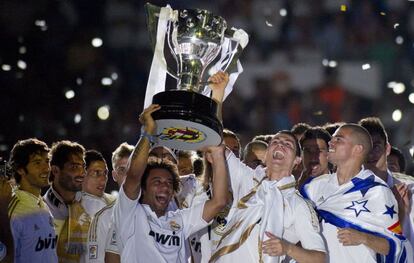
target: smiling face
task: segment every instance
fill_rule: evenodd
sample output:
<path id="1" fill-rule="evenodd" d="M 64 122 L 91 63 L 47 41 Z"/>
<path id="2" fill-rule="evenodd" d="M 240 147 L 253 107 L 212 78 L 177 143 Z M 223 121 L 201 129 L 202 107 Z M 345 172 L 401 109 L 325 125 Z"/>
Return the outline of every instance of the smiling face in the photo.
<path id="1" fill-rule="evenodd" d="M 106 163 L 102 161 L 92 161 L 86 171 L 86 175 L 84 180 L 82 189 L 86 192 L 93 195 L 100 197 L 102 197 L 104 194 L 105 189 L 108 178 L 108 169 Z"/>
<path id="2" fill-rule="evenodd" d="M 82 185 L 84 180 L 85 174 L 85 162 L 83 156 L 79 154 L 71 154 L 68 159 L 68 161 L 64 163 L 63 168 L 56 167 L 57 173 L 55 174 L 57 182 L 62 189 L 72 192 L 76 192 L 82 190 Z"/>
<path id="3" fill-rule="evenodd" d="M 328 160 L 332 163 L 336 165 L 340 165 L 351 157 L 354 145 L 352 138 L 352 130 L 349 128 L 339 128 L 333 135 L 332 139 L 329 143 Z"/>
<path id="4" fill-rule="evenodd" d="M 149 205 L 154 212 L 159 216 L 164 215 L 170 202 L 172 198 L 174 193 L 173 184 L 173 176 L 168 170 L 161 168 L 150 169 L 146 184 L 143 188 L 142 197 L 142 203 Z"/>
<path id="5" fill-rule="evenodd" d="M 30 155 L 28 164 L 23 168 L 18 169 L 18 173 L 22 176 L 22 180 L 25 180 L 31 187 L 39 189 L 48 186 L 48 178 L 50 170 L 49 160 L 47 151 L 40 153 L 35 153 Z"/>
<path id="6" fill-rule="evenodd" d="M 296 152 L 298 150 L 296 145 L 295 138 L 288 134 L 284 133 L 277 133 L 272 139 L 269 144 L 266 155 L 266 167 L 272 170 L 276 168 L 276 169 L 281 170 L 288 170 L 291 172 L 294 166 L 300 162 L 300 157 L 297 157 Z"/>
<path id="7" fill-rule="evenodd" d="M 328 162 L 328 146 L 324 140 L 319 138 L 317 139 L 308 139 L 304 141 L 302 145 L 303 149 L 302 154 L 304 169 L 309 172 L 311 176 L 315 177 L 324 174 L 329 173 Z"/>

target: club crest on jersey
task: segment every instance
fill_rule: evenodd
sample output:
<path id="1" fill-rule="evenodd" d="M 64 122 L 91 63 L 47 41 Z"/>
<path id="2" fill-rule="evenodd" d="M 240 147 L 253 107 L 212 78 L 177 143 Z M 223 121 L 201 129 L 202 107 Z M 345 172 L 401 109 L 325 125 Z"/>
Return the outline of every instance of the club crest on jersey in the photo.
<path id="1" fill-rule="evenodd" d="M 228 222 L 226 218 L 230 210 L 230 207 L 227 205 L 223 210 L 218 213 L 215 219 L 215 222 L 213 222 L 213 230 L 217 235 L 222 236 L 224 233 L 226 226 Z"/>
<path id="2" fill-rule="evenodd" d="M 181 227 L 178 223 L 174 221 L 170 221 L 169 224 L 170 222 L 170 226 L 171 230 L 176 231 L 180 230 L 181 228 Z"/>
<path id="3" fill-rule="evenodd" d="M 90 245 L 89 248 L 89 259 L 97 259 L 97 254 L 98 246 L 96 245 Z"/>

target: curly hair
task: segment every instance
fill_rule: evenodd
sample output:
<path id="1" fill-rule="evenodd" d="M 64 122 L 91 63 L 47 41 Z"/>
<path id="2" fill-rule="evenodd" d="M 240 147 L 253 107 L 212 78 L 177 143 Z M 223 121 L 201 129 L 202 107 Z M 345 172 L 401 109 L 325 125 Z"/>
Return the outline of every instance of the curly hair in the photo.
<path id="1" fill-rule="evenodd" d="M 13 176 L 18 184 L 21 180 L 21 175 L 17 171 L 18 169 L 23 168 L 25 169 L 30 160 L 30 158 L 33 154 L 37 154 L 48 153 L 50 149 L 48 147 L 46 143 L 35 138 L 31 138 L 24 140 L 19 140 L 13 147 L 11 151 L 9 160 L 9 164 L 12 169 Z"/>
<path id="2" fill-rule="evenodd" d="M 149 176 L 151 170 L 156 169 L 164 169 L 166 170 L 171 174 L 173 182 L 173 189 L 175 193 L 178 193 L 180 189 L 180 180 L 179 178 L 177 166 L 172 162 L 167 159 L 162 159 L 154 157 L 149 157 L 148 162 L 143 175 L 141 179 L 141 186 L 144 191 L 146 188 L 146 183 Z"/>

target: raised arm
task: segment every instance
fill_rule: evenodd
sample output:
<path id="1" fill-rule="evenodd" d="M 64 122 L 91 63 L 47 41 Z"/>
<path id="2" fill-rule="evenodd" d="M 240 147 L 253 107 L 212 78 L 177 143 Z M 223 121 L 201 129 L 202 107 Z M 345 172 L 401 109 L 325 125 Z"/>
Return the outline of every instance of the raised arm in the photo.
<path id="1" fill-rule="evenodd" d="M 137 199 L 140 191 L 141 183 L 141 178 L 145 170 L 147 163 L 150 149 L 151 145 L 151 140 L 156 131 L 156 125 L 151 115 L 154 112 L 160 109 L 160 105 L 152 104 L 141 113 L 139 119 L 142 126 L 141 132 L 141 136 L 135 147 L 135 148 L 128 161 L 127 170 L 126 174 L 127 174 L 123 187 L 124 191 L 128 198 L 133 200 Z"/>
<path id="2" fill-rule="evenodd" d="M 224 153 L 225 149 L 224 144 L 219 146 L 209 147 L 205 153 L 205 157 L 212 165 L 213 182 L 212 185 L 212 198 L 205 203 L 203 213 L 203 219 L 207 222 L 211 221 L 226 205 L 227 200 L 228 184 L 228 176 L 227 167 L 225 161 L 225 157 Z"/>
<path id="3" fill-rule="evenodd" d="M 223 122 L 222 115 L 222 104 L 225 93 L 225 89 L 229 81 L 229 77 L 228 73 L 220 71 L 210 77 L 208 81 L 209 81 L 209 87 L 212 91 L 212 99 L 218 104 L 217 115 L 220 121 Z"/>

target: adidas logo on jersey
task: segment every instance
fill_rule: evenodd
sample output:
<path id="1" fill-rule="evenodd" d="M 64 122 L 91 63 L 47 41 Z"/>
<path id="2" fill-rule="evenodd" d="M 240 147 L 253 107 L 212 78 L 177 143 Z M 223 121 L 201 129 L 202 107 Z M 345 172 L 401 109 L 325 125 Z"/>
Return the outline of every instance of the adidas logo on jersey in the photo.
<path id="1" fill-rule="evenodd" d="M 160 244 L 171 246 L 180 246 L 180 237 L 178 236 L 173 235 L 169 235 L 157 233 L 151 230 L 149 233 L 150 236 L 153 236 L 157 243 L 162 243 Z"/>
<path id="2" fill-rule="evenodd" d="M 51 234 L 50 233 L 48 238 L 41 239 L 43 238 L 40 237 L 39 236 L 38 241 L 35 248 L 35 251 L 40 251 L 44 249 L 54 249 L 56 245 L 57 241 L 57 237 L 56 235 L 53 239 Z"/>

